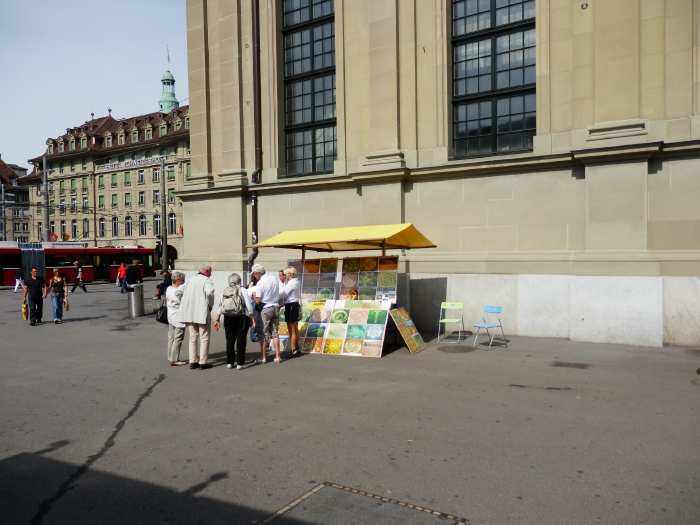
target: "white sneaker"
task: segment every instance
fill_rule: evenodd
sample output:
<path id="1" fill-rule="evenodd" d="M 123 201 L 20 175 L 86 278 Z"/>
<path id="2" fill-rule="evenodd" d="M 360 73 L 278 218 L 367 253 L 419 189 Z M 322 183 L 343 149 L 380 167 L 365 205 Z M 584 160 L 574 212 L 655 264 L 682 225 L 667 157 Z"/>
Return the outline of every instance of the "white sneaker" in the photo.
<path id="1" fill-rule="evenodd" d="M 233 367 L 233 365 L 231 364 L 227 364 L 226 367 L 228 369 L 232 369 Z"/>
<path id="2" fill-rule="evenodd" d="M 243 366 L 241 365 L 237 365 L 236 368 L 238 370 L 242 370 L 243 368 Z"/>

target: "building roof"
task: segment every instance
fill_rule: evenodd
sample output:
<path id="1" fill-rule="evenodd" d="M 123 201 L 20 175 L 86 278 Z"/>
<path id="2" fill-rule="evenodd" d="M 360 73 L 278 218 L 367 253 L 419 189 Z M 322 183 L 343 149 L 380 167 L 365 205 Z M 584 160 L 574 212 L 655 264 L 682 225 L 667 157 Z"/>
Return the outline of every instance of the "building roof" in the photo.
<path id="1" fill-rule="evenodd" d="M 189 105 L 184 105 L 168 113 L 162 113 L 158 111 L 141 115 L 119 119 L 115 119 L 111 114 L 93 119 L 73 128 L 67 128 L 65 133 L 54 138 L 47 139 L 46 144 L 54 143 L 54 154 L 47 154 L 47 158 L 67 158 L 81 156 L 86 153 L 118 151 L 133 145 L 143 146 L 152 142 L 157 142 L 160 138 L 158 131 L 160 124 L 164 122 L 170 127 L 166 136 L 176 133 L 180 135 L 187 135 L 189 131 L 182 128 L 176 131 L 170 126 L 179 119 L 184 120 L 188 113 Z M 130 133 L 134 128 L 139 130 L 139 139 L 137 143 L 130 143 Z M 143 135 L 143 131 L 149 127 L 154 130 L 151 139 L 146 140 Z M 125 145 L 117 145 L 117 137 L 120 131 L 125 134 Z M 113 136 L 113 146 L 105 147 L 105 138 L 109 133 Z M 86 149 L 79 148 L 79 140 L 85 136 L 88 140 L 88 145 Z M 76 142 L 76 150 L 68 151 L 68 145 L 72 137 Z M 64 152 L 58 152 L 56 145 L 62 140 L 66 145 Z M 33 162 L 41 159 L 44 153 L 28 160 Z"/>
<path id="2" fill-rule="evenodd" d="M 0 182 L 6 185 L 10 185 L 11 179 L 17 177 L 16 173 L 0 158 Z"/>

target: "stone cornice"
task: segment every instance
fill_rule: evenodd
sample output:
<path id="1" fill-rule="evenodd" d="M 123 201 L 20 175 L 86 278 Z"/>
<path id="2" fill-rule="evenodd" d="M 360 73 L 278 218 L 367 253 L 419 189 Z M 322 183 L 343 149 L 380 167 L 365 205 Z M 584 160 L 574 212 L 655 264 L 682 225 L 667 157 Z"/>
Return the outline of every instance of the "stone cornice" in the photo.
<path id="1" fill-rule="evenodd" d="M 391 168 L 373 171 L 359 170 L 350 171 L 347 175 L 323 175 L 295 178 L 282 178 L 276 181 L 256 185 L 248 184 L 246 178 L 242 177 L 239 185 L 228 185 L 183 190 L 177 194 L 184 199 L 218 195 L 235 195 L 245 192 L 267 193 L 286 192 L 291 190 L 308 191 L 353 187 L 369 184 L 393 183 L 408 180 L 439 179 L 502 173 L 518 173 L 549 169 L 565 169 L 574 166 L 620 161 L 646 159 L 660 155 L 681 155 L 700 154 L 700 140 L 673 142 L 653 142 L 583 149 L 569 152 L 545 155 L 519 154 L 504 156 L 493 156 L 451 161 L 435 165 L 415 168 Z M 244 172 L 236 173 L 237 177 Z M 211 177 L 206 181 L 211 183 Z"/>

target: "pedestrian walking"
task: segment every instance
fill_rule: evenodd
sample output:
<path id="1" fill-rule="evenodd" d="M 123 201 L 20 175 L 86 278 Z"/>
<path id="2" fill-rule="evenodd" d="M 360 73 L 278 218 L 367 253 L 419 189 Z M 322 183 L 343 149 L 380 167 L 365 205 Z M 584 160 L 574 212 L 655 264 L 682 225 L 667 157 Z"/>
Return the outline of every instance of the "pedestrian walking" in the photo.
<path id="1" fill-rule="evenodd" d="M 30 279 L 26 279 L 24 289 L 24 301 L 28 303 L 30 325 L 34 326 L 42 323 L 43 305 L 43 298 L 46 292 L 46 284 L 44 278 L 40 275 L 37 267 L 31 267 Z"/>
<path id="2" fill-rule="evenodd" d="M 284 313 L 285 321 L 287 325 L 290 339 L 290 348 L 289 357 L 295 357 L 300 355 L 298 344 L 299 335 L 298 328 L 298 324 L 301 312 L 300 305 L 300 291 L 301 286 L 297 274 L 297 270 L 293 267 L 289 267 L 284 270 L 285 276 L 285 281 L 281 297 L 281 301 L 284 306 Z"/>
<path id="3" fill-rule="evenodd" d="M 23 270 L 20 268 L 16 270 L 15 275 L 15 282 L 14 293 L 17 293 L 19 289 L 23 288 L 24 284 L 24 277 Z"/>
<path id="4" fill-rule="evenodd" d="M 211 312 L 214 302 L 214 287 L 210 278 L 212 270 L 208 265 L 200 268 L 198 273 L 187 281 L 180 306 L 181 319 L 189 328 L 189 361 L 191 369 L 206 369 L 212 367 L 207 362 L 208 357 L 211 323 Z"/>
<path id="5" fill-rule="evenodd" d="M 67 284 L 64 276 L 60 271 L 56 270 L 54 273 L 53 277 L 48 283 L 44 297 L 45 299 L 50 293 L 51 297 L 53 321 L 56 324 L 63 324 L 63 316 L 64 306 L 67 307 L 68 303 L 66 297 L 66 290 Z"/>
<path id="6" fill-rule="evenodd" d="M 184 291 L 185 276 L 182 272 L 176 271 L 172 273 L 172 284 L 165 290 L 165 297 L 167 310 L 168 326 L 168 345 L 167 356 L 170 366 L 180 366 L 188 363 L 180 359 L 181 348 L 184 338 L 186 325 L 181 319 L 180 307 Z"/>
<path id="7" fill-rule="evenodd" d="M 128 289 L 126 277 L 127 277 L 127 268 L 126 264 L 122 261 L 117 271 L 117 279 L 120 289 L 120 293 L 127 293 Z"/>
<path id="8" fill-rule="evenodd" d="M 70 292 L 72 295 L 75 291 L 79 287 L 87 294 L 87 289 L 83 281 L 83 271 L 82 264 L 79 263 L 79 261 L 75 261 L 74 265 L 76 268 L 76 279 L 74 283 Z"/>
<path id="9" fill-rule="evenodd" d="M 242 369 L 245 362 L 247 332 L 253 321 L 253 305 L 249 295 L 241 285 L 242 280 L 239 274 L 234 273 L 228 276 L 228 285 L 224 290 L 215 310 L 214 330 L 218 331 L 223 320 L 226 341 L 227 363 L 227 369 Z"/>
<path id="10" fill-rule="evenodd" d="M 262 305 L 261 315 L 263 326 L 264 339 L 262 349 L 261 362 L 266 364 L 267 358 L 267 349 L 271 343 L 275 353 L 274 363 L 281 363 L 280 348 L 280 344 L 278 332 L 279 318 L 279 304 L 280 298 L 278 277 L 274 275 L 268 274 L 263 266 L 259 264 L 255 264 L 252 268 L 252 272 L 256 277 L 257 281 L 255 293 L 255 300 L 258 305 Z"/>

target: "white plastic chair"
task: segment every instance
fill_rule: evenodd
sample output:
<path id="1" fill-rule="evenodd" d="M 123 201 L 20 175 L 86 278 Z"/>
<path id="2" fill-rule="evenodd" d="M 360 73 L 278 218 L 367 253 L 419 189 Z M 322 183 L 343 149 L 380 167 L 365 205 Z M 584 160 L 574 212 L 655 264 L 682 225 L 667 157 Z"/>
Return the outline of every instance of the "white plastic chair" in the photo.
<path id="1" fill-rule="evenodd" d="M 484 307 L 483 313 L 485 314 L 481 322 L 474 324 L 474 328 L 476 329 L 473 346 L 476 347 L 479 334 L 483 329 L 490 339 L 489 344 L 489 349 L 491 349 L 493 342 L 496 337 L 495 329 L 500 329 L 505 347 L 508 347 L 508 341 L 505 336 L 500 316 L 503 310 L 501 306 L 488 305 Z M 493 336 L 489 331 L 494 330 Z"/>
<path id="2" fill-rule="evenodd" d="M 463 311 L 464 308 L 463 303 L 455 302 L 442 302 L 441 304 L 438 325 L 438 329 L 437 342 L 440 342 L 441 328 L 444 324 L 444 332 L 443 339 L 447 337 L 447 324 L 459 324 L 460 328 L 458 334 L 457 343 L 461 342 L 461 335 L 464 330 Z M 458 318 L 453 312 L 459 311 L 459 315 Z M 455 315 L 452 317 L 447 317 L 447 315 Z"/>

